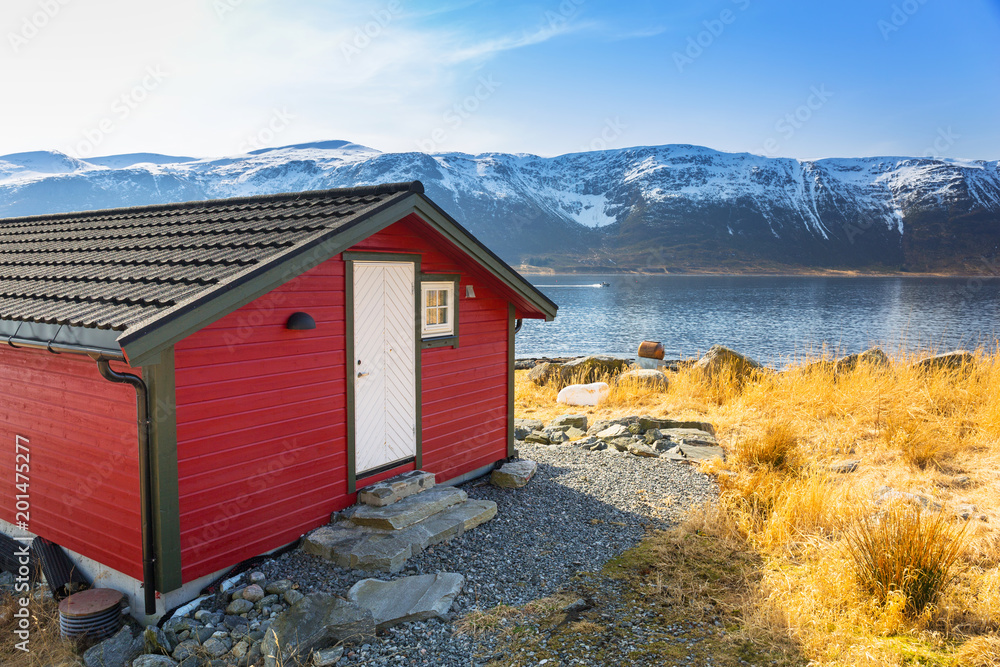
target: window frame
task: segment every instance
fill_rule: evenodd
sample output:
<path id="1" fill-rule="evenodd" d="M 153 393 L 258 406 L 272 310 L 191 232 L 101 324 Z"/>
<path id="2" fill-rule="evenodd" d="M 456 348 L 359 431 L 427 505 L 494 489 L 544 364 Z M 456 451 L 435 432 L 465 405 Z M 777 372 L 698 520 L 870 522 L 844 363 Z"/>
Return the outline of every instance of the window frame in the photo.
<path id="1" fill-rule="evenodd" d="M 421 349 L 448 347 L 457 348 L 459 343 L 460 299 L 460 276 L 456 274 L 420 274 L 418 295 L 420 319 Z M 427 288 L 436 289 L 447 289 L 451 296 L 451 300 L 447 307 L 451 318 L 451 328 L 446 331 L 428 331 L 426 322 L 427 308 L 425 300 Z"/>

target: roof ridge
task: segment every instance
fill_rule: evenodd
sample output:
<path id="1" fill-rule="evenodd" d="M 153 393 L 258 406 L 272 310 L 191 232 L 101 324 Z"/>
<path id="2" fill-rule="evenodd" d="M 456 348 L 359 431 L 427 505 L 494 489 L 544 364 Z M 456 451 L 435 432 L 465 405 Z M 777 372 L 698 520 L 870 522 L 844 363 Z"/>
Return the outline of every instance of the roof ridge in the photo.
<path id="1" fill-rule="evenodd" d="M 183 210 L 203 207 L 210 208 L 239 204 L 243 205 L 275 203 L 289 201 L 320 199 L 329 197 L 387 195 L 405 192 L 424 194 L 424 185 L 418 180 L 413 181 L 361 186 L 302 191 L 217 199 L 208 199 L 103 209 L 45 214 L 7 218 L 0 218 L 0 229 L 9 224 L 97 217 L 112 214 L 133 214 L 166 210 Z"/>

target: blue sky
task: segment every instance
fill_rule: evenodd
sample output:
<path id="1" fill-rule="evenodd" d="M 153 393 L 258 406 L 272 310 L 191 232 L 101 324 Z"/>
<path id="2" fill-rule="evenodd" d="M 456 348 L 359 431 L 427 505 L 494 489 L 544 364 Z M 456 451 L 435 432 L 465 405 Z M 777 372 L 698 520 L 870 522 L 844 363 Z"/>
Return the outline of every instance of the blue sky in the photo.
<path id="1" fill-rule="evenodd" d="M 178 0 L 154 4 L 130 0 L 5 0 L 0 11 L 1 154 L 52 148 L 82 157 L 138 151 L 201 156 L 232 155 L 256 148 L 328 139 L 346 139 L 387 151 L 529 152 L 544 155 L 639 145 L 691 143 L 723 150 L 803 158 L 874 155 L 932 155 L 985 159 L 1000 159 L 1000 0 L 842 0 L 836 3 L 739 0 L 675 3 L 633 1 L 465 2 L 294 0 Z"/>

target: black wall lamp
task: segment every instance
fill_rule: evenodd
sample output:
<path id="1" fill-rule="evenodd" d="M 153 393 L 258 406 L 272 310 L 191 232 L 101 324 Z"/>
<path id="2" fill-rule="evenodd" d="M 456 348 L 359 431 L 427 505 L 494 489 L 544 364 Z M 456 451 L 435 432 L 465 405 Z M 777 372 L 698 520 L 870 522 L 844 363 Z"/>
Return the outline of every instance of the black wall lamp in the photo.
<path id="1" fill-rule="evenodd" d="M 316 323 L 313 317 L 307 313 L 303 312 L 294 312 L 288 319 L 286 323 L 286 329 L 291 330 L 311 330 L 316 329 Z"/>

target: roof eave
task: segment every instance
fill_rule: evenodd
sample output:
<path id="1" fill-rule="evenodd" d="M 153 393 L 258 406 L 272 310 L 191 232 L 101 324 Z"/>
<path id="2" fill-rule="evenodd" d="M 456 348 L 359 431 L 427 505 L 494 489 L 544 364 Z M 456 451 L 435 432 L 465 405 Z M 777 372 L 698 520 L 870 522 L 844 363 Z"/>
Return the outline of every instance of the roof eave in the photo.
<path id="1" fill-rule="evenodd" d="M 536 309 L 537 316 L 530 318 L 552 321 L 557 314 L 558 306 L 477 239 L 460 224 L 428 198 L 422 195 L 417 198 L 416 210 L 427 223 L 450 242 L 460 248 L 487 270 L 496 275 L 532 307 Z"/>
<path id="2" fill-rule="evenodd" d="M 419 188 L 403 192 L 344 227 L 330 230 L 292 248 L 263 265 L 257 266 L 214 288 L 151 319 L 129 327 L 117 340 L 132 367 L 155 364 L 161 351 L 283 284 L 346 250 L 411 213 L 415 212 L 435 230 L 510 287 L 526 304 L 535 309 L 535 318 L 550 321 L 556 316 L 558 306 L 544 295 L 423 194 Z"/>
<path id="3" fill-rule="evenodd" d="M 373 231 L 389 225 L 412 209 L 412 199 L 418 194 L 404 191 L 400 196 L 387 201 L 384 205 L 367 213 L 346 226 L 330 230 L 288 250 L 265 264 L 257 266 L 216 287 L 153 318 L 130 327 L 117 340 L 131 365 L 138 366 L 154 363 L 160 352 L 211 323 L 249 303 L 284 283 L 309 270 L 371 235 Z"/>

